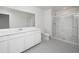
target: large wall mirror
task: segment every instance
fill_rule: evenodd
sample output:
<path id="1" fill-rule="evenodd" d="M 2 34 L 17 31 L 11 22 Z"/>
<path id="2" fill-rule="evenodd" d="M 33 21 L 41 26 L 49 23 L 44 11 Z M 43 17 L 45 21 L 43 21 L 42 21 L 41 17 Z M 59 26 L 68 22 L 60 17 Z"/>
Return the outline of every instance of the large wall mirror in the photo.
<path id="1" fill-rule="evenodd" d="M 2 7 L 0 7 L 0 29 L 14 28 L 28 27 L 31 27 L 35 26 L 35 14 L 22 11 L 8 8 Z"/>
<path id="2" fill-rule="evenodd" d="M 9 15 L 5 14 L 0 14 L 0 29 L 10 28 L 9 27 Z"/>

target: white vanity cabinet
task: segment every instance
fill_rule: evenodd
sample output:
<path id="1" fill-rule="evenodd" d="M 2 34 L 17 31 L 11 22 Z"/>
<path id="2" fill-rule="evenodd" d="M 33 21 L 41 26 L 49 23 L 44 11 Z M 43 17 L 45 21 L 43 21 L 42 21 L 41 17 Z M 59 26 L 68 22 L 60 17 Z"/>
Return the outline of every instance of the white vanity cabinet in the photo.
<path id="1" fill-rule="evenodd" d="M 9 49 L 8 42 L 7 40 L 10 38 L 7 36 L 1 36 L 0 39 L 0 53 L 8 53 L 9 50 L 8 47 Z"/>
<path id="2" fill-rule="evenodd" d="M 39 43 L 40 43 L 41 39 L 41 36 L 40 31 L 32 31 L 30 32 L 25 32 L 14 35 L 10 36 L 11 40 L 9 40 L 9 52 L 14 53 L 22 52 L 23 51 L 30 48 L 31 47 Z"/>
<path id="3" fill-rule="evenodd" d="M 11 38 L 11 40 L 9 40 L 9 52 L 11 53 L 15 53 L 22 52 L 24 49 L 24 38 L 19 36 L 15 38 Z"/>
<path id="4" fill-rule="evenodd" d="M 23 52 L 23 51 L 28 49 L 37 44 L 41 42 L 41 32 L 38 30 L 35 30 L 31 31 L 27 31 L 15 33 L 7 35 L 0 37 L 0 53 L 18 53 Z"/>
<path id="5" fill-rule="evenodd" d="M 27 49 L 37 44 L 42 40 L 40 40 L 41 38 L 40 31 L 33 31 L 35 32 L 31 32 L 27 33 L 27 38 L 25 40 L 25 49 Z"/>
<path id="6" fill-rule="evenodd" d="M 4 42 L 0 42 L 0 53 L 8 53 L 8 41 L 2 41 Z"/>

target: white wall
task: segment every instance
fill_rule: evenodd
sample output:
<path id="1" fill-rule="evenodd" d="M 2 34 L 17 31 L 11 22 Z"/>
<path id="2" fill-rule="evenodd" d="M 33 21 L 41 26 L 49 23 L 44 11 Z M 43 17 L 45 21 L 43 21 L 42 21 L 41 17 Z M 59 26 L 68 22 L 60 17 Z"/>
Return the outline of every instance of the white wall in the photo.
<path id="1" fill-rule="evenodd" d="M 44 24 L 45 28 L 45 32 L 50 33 L 48 34 L 52 35 L 52 12 L 51 11 L 53 10 L 49 9 L 47 10 L 45 10 L 44 14 L 44 18 L 45 26 Z"/>
<path id="2" fill-rule="evenodd" d="M 74 13 L 79 13 L 79 7 L 73 6 L 75 7 L 68 7 L 70 8 L 60 10 L 56 12 L 57 17 L 58 16 L 67 15 Z"/>

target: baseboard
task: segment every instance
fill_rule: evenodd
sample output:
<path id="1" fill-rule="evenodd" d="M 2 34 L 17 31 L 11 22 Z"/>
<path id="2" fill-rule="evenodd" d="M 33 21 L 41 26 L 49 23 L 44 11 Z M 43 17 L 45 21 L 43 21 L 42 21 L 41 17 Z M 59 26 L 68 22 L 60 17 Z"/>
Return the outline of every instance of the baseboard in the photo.
<path id="1" fill-rule="evenodd" d="M 53 39 L 59 40 L 64 42 L 67 43 L 79 46 L 78 44 L 67 40 L 65 40 L 61 38 L 55 37 L 50 37 Z"/>

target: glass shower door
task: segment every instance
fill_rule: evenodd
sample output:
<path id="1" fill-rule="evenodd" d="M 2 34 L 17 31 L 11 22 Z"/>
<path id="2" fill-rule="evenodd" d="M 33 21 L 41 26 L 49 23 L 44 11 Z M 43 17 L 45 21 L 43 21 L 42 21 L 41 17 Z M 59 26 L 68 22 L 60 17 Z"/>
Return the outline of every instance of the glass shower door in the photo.
<path id="1" fill-rule="evenodd" d="M 56 22 L 56 36 L 61 39 L 64 40 L 66 40 L 71 41 L 72 33 L 72 19 L 71 15 L 67 16 L 62 16 L 58 17 L 58 20 Z"/>
<path id="2" fill-rule="evenodd" d="M 73 27 L 72 32 L 72 41 L 76 44 L 78 44 L 78 19 L 77 15 L 73 14 L 75 15 L 72 15 L 72 29 Z"/>
<path id="3" fill-rule="evenodd" d="M 76 22 L 76 27 L 74 27 L 76 30 L 76 40 L 77 38 L 76 42 L 79 46 L 79 14 L 74 14 L 74 19 Z"/>

